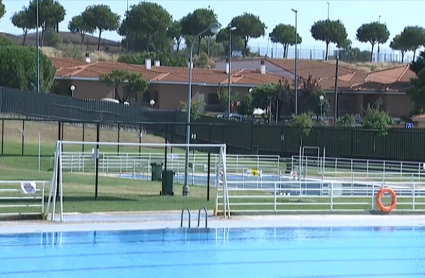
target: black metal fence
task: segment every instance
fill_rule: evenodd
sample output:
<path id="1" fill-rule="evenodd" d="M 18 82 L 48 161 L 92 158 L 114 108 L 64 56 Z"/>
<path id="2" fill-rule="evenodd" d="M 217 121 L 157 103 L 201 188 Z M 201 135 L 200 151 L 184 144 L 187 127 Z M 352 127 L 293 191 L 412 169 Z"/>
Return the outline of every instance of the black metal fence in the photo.
<path id="1" fill-rule="evenodd" d="M 0 113 L 7 114 L 16 114 L 31 117 L 69 121 L 97 122 L 177 122 L 182 118 L 182 111 L 176 111 L 153 109 L 146 107 L 142 107 L 126 105 L 118 105 L 115 103 L 105 101 L 77 99 L 71 97 L 37 93 L 8 88 L 0 87 Z"/>
<path id="2" fill-rule="evenodd" d="M 329 127 L 312 129 L 309 136 L 304 136 L 301 131 L 295 128 L 282 126 L 245 124 L 225 121 L 225 123 L 191 123 L 191 143 L 223 143 L 227 145 L 229 153 L 240 154 L 271 154 L 284 156 L 297 155 L 301 144 L 305 146 L 317 146 L 326 149 L 326 156 L 397 160 L 425 161 L 425 130 L 419 129 L 410 130 L 402 129 L 395 129 L 389 130 L 387 135 L 382 135 L 374 131 L 359 129 L 346 129 Z M 38 144 L 42 156 L 52 156 L 56 140 L 81 141 L 95 142 L 97 138 L 96 122 L 75 122 L 10 119 L 0 119 L 1 127 L 1 155 L 16 155 L 33 156 L 39 153 Z M 100 123 L 100 141 L 138 143 L 145 142 L 166 143 L 185 143 L 186 123 L 149 123 Z M 147 133 L 145 137 L 140 137 L 141 133 Z"/>

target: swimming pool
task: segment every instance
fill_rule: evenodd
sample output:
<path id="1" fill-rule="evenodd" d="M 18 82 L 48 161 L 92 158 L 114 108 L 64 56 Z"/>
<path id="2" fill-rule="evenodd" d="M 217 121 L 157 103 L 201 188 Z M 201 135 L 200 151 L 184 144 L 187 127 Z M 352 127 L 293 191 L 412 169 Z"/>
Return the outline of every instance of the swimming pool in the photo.
<path id="1" fill-rule="evenodd" d="M 123 231 L 74 232 L 0 235 L 0 277 L 177 277 L 375 277 L 425 277 L 425 228 L 373 228 L 264 228 L 244 229 L 240 228 L 222 229 L 174 229 Z"/>

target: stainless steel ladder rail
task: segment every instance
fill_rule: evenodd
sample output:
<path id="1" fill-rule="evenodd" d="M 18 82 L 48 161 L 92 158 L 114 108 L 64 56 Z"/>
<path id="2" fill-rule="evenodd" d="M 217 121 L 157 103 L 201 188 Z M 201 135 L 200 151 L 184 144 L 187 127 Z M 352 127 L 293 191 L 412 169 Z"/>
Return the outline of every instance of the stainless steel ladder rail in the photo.
<path id="1" fill-rule="evenodd" d="M 205 213 L 205 228 L 209 227 L 208 226 L 208 211 L 206 207 L 204 206 L 200 208 L 199 207 L 198 214 L 198 221 L 197 225 L 198 229 L 200 227 L 200 223 L 201 211 L 203 210 Z"/>
<path id="2" fill-rule="evenodd" d="M 191 226 L 191 212 L 189 208 L 188 207 L 184 207 L 186 208 L 182 209 L 181 214 L 181 227 L 183 227 L 183 222 L 184 212 L 187 211 L 188 213 L 188 228 L 192 227 Z"/>

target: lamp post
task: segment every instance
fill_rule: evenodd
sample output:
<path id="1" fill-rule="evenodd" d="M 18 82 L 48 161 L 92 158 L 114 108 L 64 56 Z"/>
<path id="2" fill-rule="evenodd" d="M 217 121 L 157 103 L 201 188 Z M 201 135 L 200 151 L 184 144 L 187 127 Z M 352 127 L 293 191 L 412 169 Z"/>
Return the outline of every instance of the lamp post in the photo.
<path id="1" fill-rule="evenodd" d="M 330 4 L 331 3 L 327 2 L 328 9 L 327 10 L 327 18 L 329 21 L 330 17 Z"/>
<path id="2" fill-rule="evenodd" d="M 297 66 L 298 55 L 297 50 L 297 28 L 297 15 L 298 11 L 294 9 L 290 9 L 295 13 L 295 58 L 294 63 L 295 63 L 294 67 L 295 77 L 295 115 L 298 115 L 298 85 Z"/>
<path id="3" fill-rule="evenodd" d="M 323 106 L 324 96 L 322 95 L 319 96 L 320 104 L 320 120 L 322 124 L 323 121 Z"/>
<path id="4" fill-rule="evenodd" d="M 210 30 L 213 34 L 217 34 L 220 30 L 220 25 L 217 23 L 212 24 L 212 25 L 195 36 L 191 44 L 190 52 L 189 67 L 188 93 L 187 104 L 187 117 L 186 140 L 185 164 L 185 172 L 184 185 L 182 191 L 182 196 L 189 196 L 190 193 L 188 183 L 188 179 L 189 157 L 189 148 L 191 132 L 190 133 L 191 111 L 192 87 L 192 77 L 193 53 L 194 43 L 197 38 Z"/>
<path id="5" fill-rule="evenodd" d="M 37 0 L 36 3 L 36 68 L 37 74 L 36 72 L 37 86 L 37 91 L 39 94 L 40 90 L 40 65 L 39 46 L 39 0 Z"/>
<path id="6" fill-rule="evenodd" d="M 70 87 L 71 93 L 71 97 L 74 97 L 73 94 L 76 88 L 74 85 L 71 85 Z"/>
<path id="7" fill-rule="evenodd" d="M 152 101 L 151 99 L 149 103 L 151 107 L 153 109 L 154 104 L 155 106 L 155 102 L 152 98 Z"/>
<path id="8" fill-rule="evenodd" d="M 231 99 L 230 101 L 231 95 L 231 67 L 232 49 L 232 35 L 231 37 L 232 31 L 233 31 L 237 29 L 237 27 L 228 26 L 229 32 L 229 61 L 228 80 L 228 119 L 230 119 L 231 109 Z"/>

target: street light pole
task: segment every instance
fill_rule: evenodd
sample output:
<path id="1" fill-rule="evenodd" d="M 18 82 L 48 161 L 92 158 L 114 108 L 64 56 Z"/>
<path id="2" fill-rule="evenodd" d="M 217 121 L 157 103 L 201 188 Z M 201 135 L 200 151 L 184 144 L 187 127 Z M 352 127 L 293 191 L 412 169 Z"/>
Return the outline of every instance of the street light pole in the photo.
<path id="1" fill-rule="evenodd" d="M 295 13 L 295 62 L 294 68 L 295 76 L 295 115 L 298 115 L 298 85 L 297 66 L 298 54 L 297 47 L 297 43 L 298 45 L 297 38 L 298 34 L 297 33 L 297 15 L 298 11 L 294 9 L 290 9 Z"/>
<path id="2" fill-rule="evenodd" d="M 40 64 L 39 45 L 39 0 L 37 0 L 36 3 L 36 68 L 37 74 L 36 72 L 37 84 L 37 91 L 39 94 L 40 90 Z"/>
<path id="3" fill-rule="evenodd" d="M 328 7 L 327 14 L 327 18 L 329 21 L 330 17 L 330 4 L 331 3 L 327 2 Z"/>
<path id="4" fill-rule="evenodd" d="M 217 34 L 220 28 L 220 24 L 214 23 L 209 27 L 201 32 L 197 35 L 196 35 L 191 44 L 190 52 L 189 67 L 188 93 L 187 102 L 187 112 L 186 110 L 187 117 L 186 140 L 185 164 L 185 170 L 184 185 L 182 191 L 182 196 L 189 196 L 190 192 L 188 184 L 188 179 L 189 157 L 189 153 L 190 149 L 189 148 L 191 133 L 190 123 L 191 121 L 191 109 L 192 93 L 192 89 L 193 55 L 194 43 L 198 37 L 210 30 L 213 34 Z"/>
<path id="5" fill-rule="evenodd" d="M 229 59 L 228 78 L 228 113 L 227 117 L 230 121 L 231 107 L 231 68 L 232 50 L 232 37 L 231 35 L 232 31 L 237 29 L 237 27 L 228 26 L 229 32 L 229 56 L 228 61 Z"/>
<path id="6" fill-rule="evenodd" d="M 323 106 L 324 96 L 322 95 L 321 94 L 319 98 L 320 104 L 320 121 L 322 124 L 323 120 Z"/>

